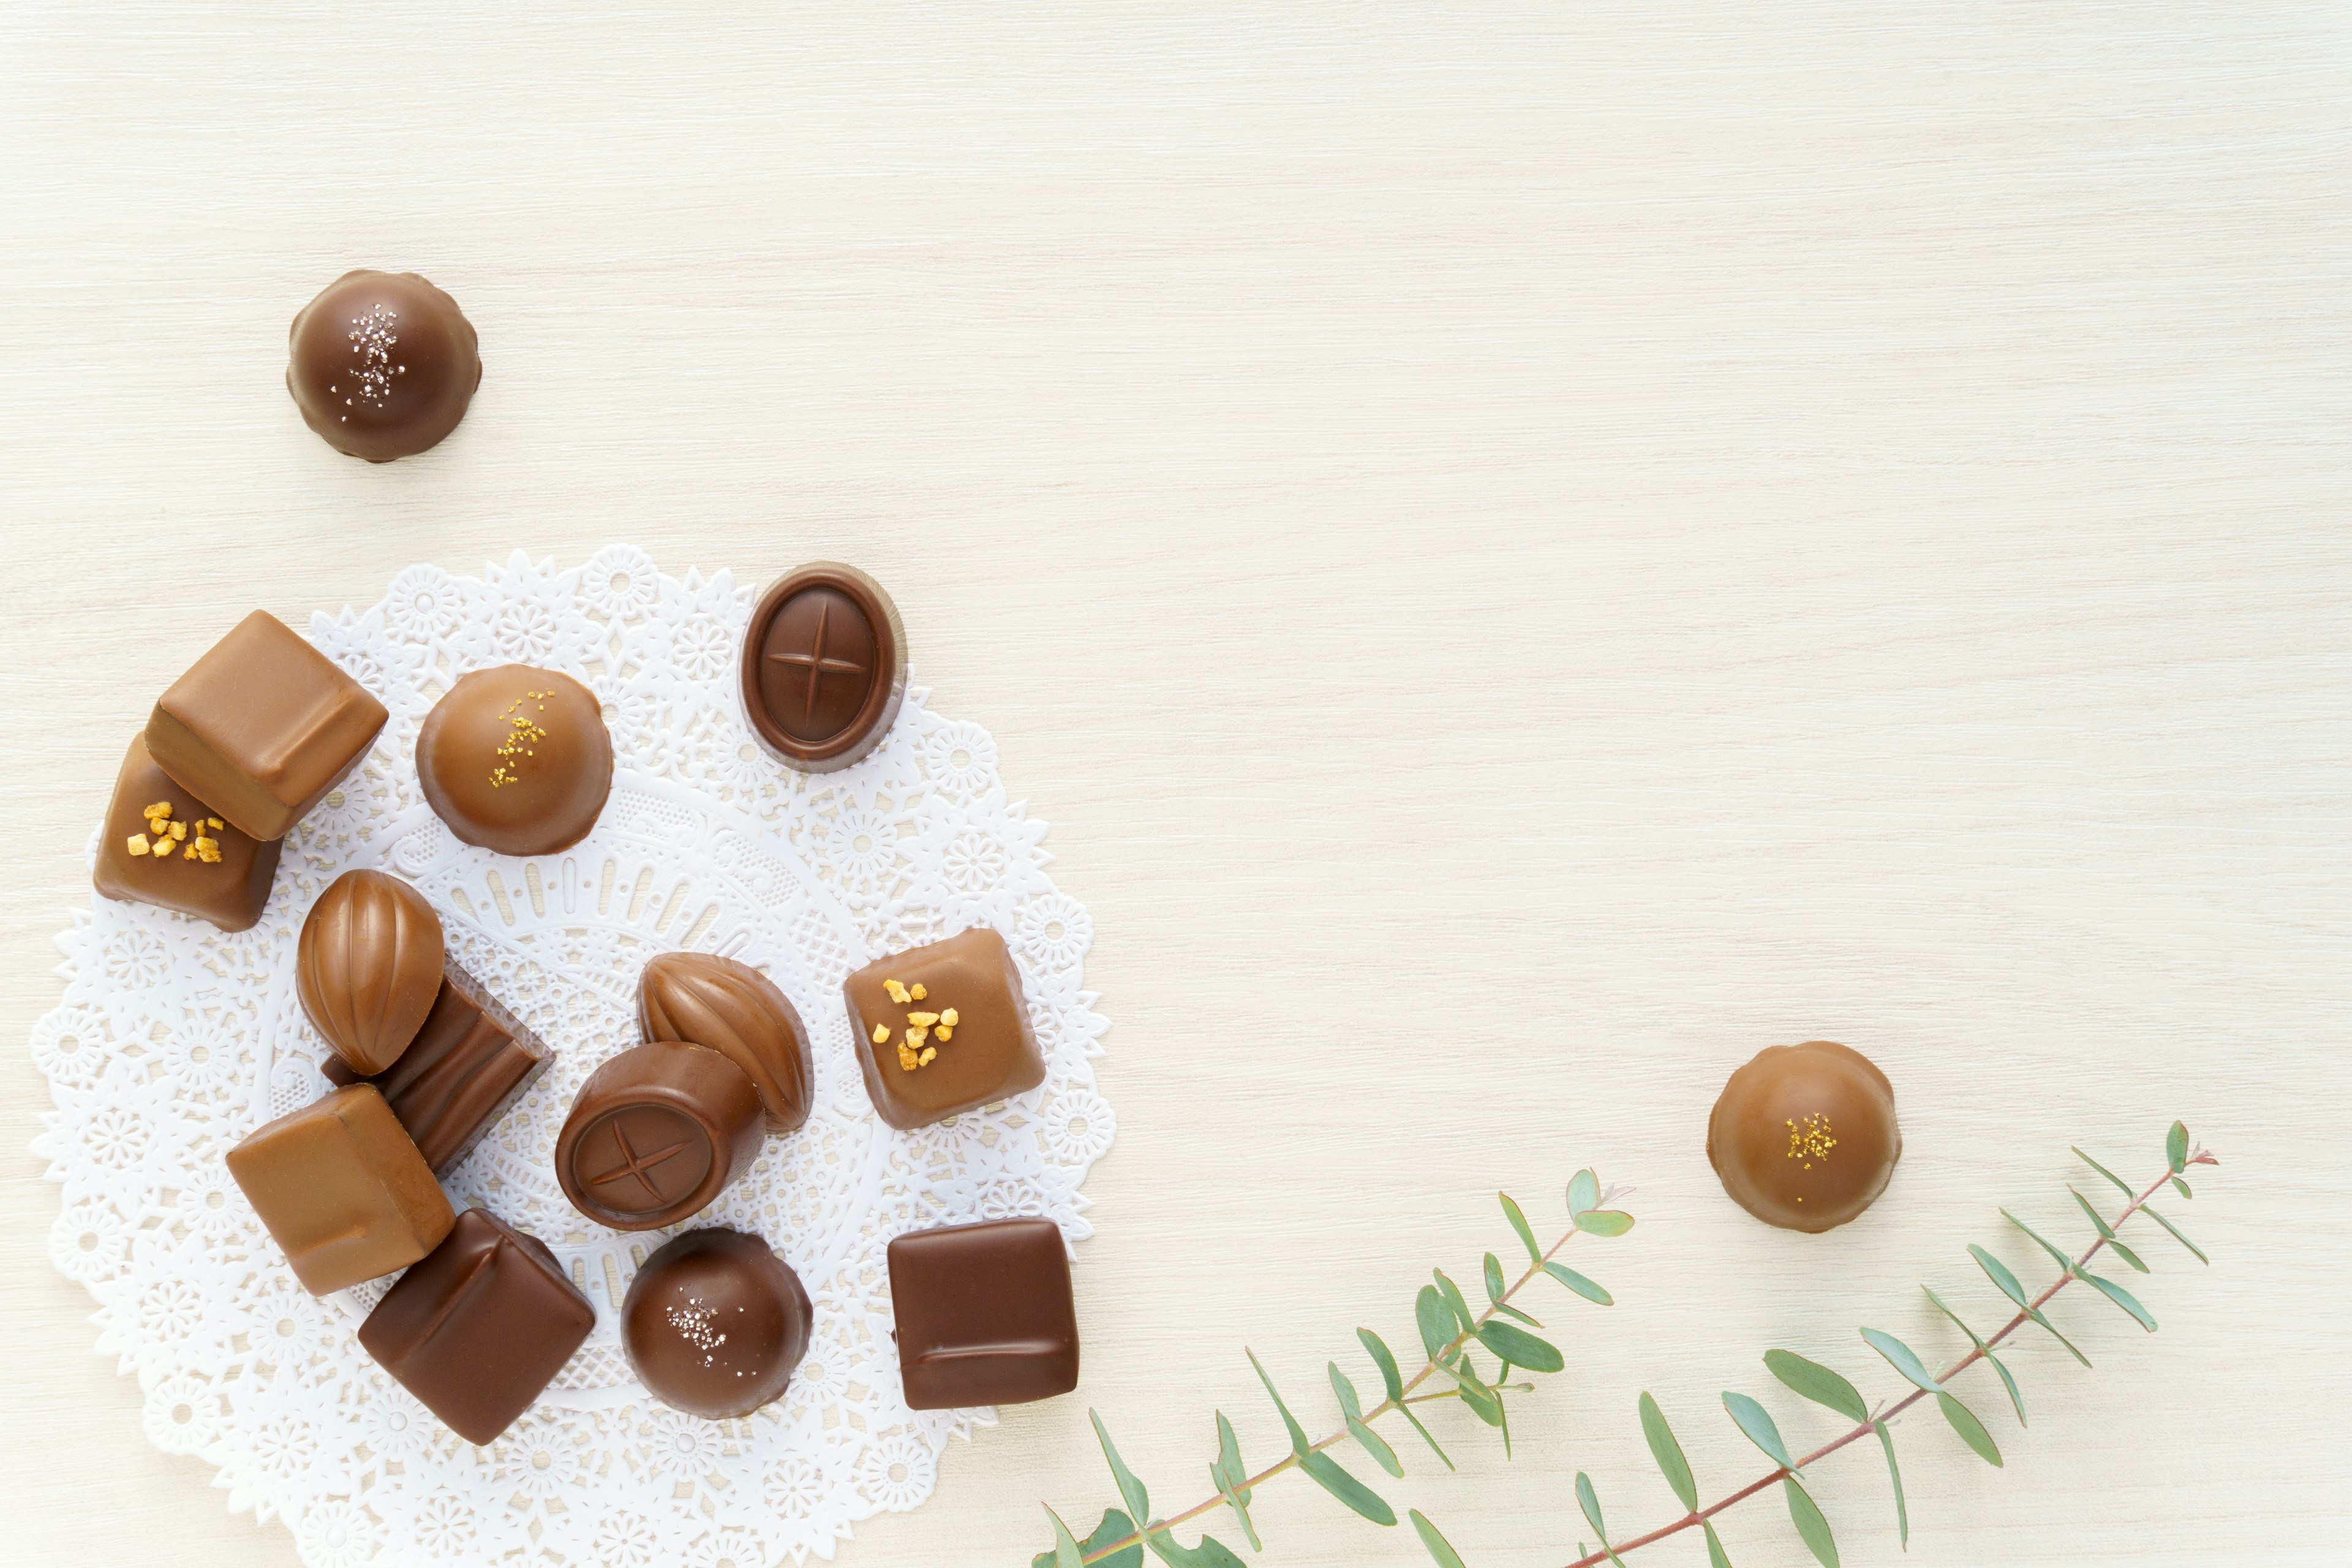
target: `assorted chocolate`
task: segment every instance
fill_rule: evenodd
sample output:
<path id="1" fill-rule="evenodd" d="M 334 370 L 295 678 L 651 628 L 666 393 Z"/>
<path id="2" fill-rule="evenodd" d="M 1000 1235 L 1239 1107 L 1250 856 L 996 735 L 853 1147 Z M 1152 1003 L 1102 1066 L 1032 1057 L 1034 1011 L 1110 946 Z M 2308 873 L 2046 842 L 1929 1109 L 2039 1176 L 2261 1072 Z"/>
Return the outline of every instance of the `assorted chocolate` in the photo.
<path id="1" fill-rule="evenodd" d="M 1842 1044 L 1814 1040 L 1801 1045 L 1767 1047 L 1732 1074 L 1714 1106 L 1708 1127 L 1706 1154 L 1728 1194 L 1753 1215 L 1769 1225 L 1806 1232 L 1823 1232 L 1856 1217 L 1885 1191 L 1902 1150 L 1890 1081 L 1867 1058 Z"/>
<path id="2" fill-rule="evenodd" d="M 290 331 L 287 387 L 307 425 L 338 451 L 380 463 L 424 452 L 446 437 L 461 420 L 482 375 L 477 333 L 451 297 L 417 274 L 354 269 L 327 287 L 295 317 Z"/>
<path id="3" fill-rule="evenodd" d="M 657 956 L 647 963 L 641 975 L 639 1017 L 645 1040 L 695 1043 L 726 1056 L 749 1078 L 762 1104 L 767 1132 L 787 1134 L 805 1123 L 813 1102 L 812 1066 L 806 1029 L 794 1005 L 764 973 L 738 961 L 709 953 L 674 952 Z"/>
<path id="4" fill-rule="evenodd" d="M 93 877 L 96 890 L 111 899 L 145 903 L 205 920 L 226 931 L 243 931 L 257 923 L 268 901 L 282 847 L 282 839 L 257 840 L 230 826 L 207 805 L 180 786 L 152 760 L 143 736 L 133 738 L 119 773 L 102 829 Z"/>
<path id="5" fill-rule="evenodd" d="M 362 869 L 345 873 L 313 904 L 299 937 L 296 976 L 299 999 L 306 1014 L 346 1068 L 358 1077 L 376 1073 L 393 1065 L 417 1035 L 442 985 L 445 955 L 441 921 L 423 895 L 407 883 L 380 871 Z"/>
<path id="6" fill-rule="evenodd" d="M 440 1246 L 402 1276 L 357 1331 L 360 1343 L 385 1370 L 464 1439 L 478 1446 L 491 1443 L 538 1398 L 591 1332 L 595 1319 L 593 1305 L 565 1275 L 543 1243 L 478 1207 L 462 1212 Z"/>
<path id="7" fill-rule="evenodd" d="M 1069 1392 L 1078 1381 L 1079 1351 L 1068 1260 L 1060 1228 L 1048 1219 L 1022 1217 L 900 1235 L 887 1250 L 904 1395 L 910 1409 L 927 1410 L 1031 1402 Z"/>
<path id="8" fill-rule="evenodd" d="M 256 1130 L 226 1154 L 229 1171 L 306 1289 L 320 1297 L 375 1279 L 418 1261 L 441 1242 L 454 1224 L 453 1209 L 429 1168 L 380 1093 L 370 1085 L 348 1086 Z"/>
<path id="9" fill-rule="evenodd" d="M 698 1045 L 663 1041 L 634 1047 L 601 1065 L 583 1083 L 559 1135 L 555 1152 L 557 1179 L 572 1204 L 590 1218 L 617 1230 L 646 1230 L 676 1224 L 700 1211 L 752 1165 L 761 1150 L 764 1109 L 750 1078 L 725 1056 Z"/>
<path id="10" fill-rule="evenodd" d="M 268 613 L 257 610 L 244 619 L 165 691 L 152 710 L 144 731 L 147 749 L 155 764 L 237 830 L 259 841 L 278 840 L 358 764 L 388 717 L 384 705 L 301 637 Z"/>
<path id="11" fill-rule="evenodd" d="M 446 959 L 432 1005 L 405 1048 L 390 1066 L 367 1079 L 380 1090 L 436 1173 L 443 1173 L 467 1156 L 551 1064 L 550 1049 L 453 959 Z M 331 1082 L 361 1081 L 341 1059 L 331 1059 L 323 1069 Z"/>
<path id="12" fill-rule="evenodd" d="M 622 1306 L 622 1339 L 630 1364 L 652 1395 L 681 1412 L 713 1419 L 742 1417 L 782 1396 L 806 1351 L 812 1321 L 812 1305 L 796 1275 L 757 1237 L 728 1229 L 709 1229 L 681 1234 L 653 1253 L 633 1279 Z"/>
<path id="13" fill-rule="evenodd" d="M 905 693 L 907 654 L 903 625 L 894 602 L 871 575 L 836 563 L 814 563 L 788 573 L 768 586 L 753 610 L 741 652 L 740 689 L 746 720 L 763 746 L 786 765 L 815 773 L 848 767 L 878 745 L 895 719 Z"/>
<path id="14" fill-rule="evenodd" d="M 610 793 L 614 754 L 598 700 L 588 689 L 568 675 L 522 665 L 507 665 L 463 675 L 428 713 L 416 739 L 415 758 L 420 785 L 430 807 L 461 841 L 518 857 L 556 853 L 579 842 L 592 829 Z"/>
<path id="15" fill-rule="evenodd" d="M 985 927 L 884 958 L 848 975 L 844 994 L 868 1095 L 879 1118 L 893 1128 L 908 1131 L 1034 1089 L 1045 1080 L 1045 1069 L 1030 1019 L 1017 967 L 1003 937 Z"/>

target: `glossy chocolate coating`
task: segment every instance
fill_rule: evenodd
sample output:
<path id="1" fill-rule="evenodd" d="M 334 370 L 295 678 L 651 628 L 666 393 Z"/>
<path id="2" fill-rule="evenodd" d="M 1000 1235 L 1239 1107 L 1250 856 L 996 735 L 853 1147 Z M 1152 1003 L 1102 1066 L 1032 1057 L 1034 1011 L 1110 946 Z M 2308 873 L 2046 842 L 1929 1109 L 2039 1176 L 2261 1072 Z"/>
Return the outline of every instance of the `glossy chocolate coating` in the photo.
<path id="1" fill-rule="evenodd" d="M 1079 1347 L 1066 1252 L 1059 1226 L 1045 1219 L 1010 1219 L 912 1233 L 892 1240 L 887 1252 L 896 1331 L 906 1401 L 912 1409 L 944 1409 L 1030 1402 L 1070 1392 L 1078 1379 Z"/>
<path id="2" fill-rule="evenodd" d="M 430 710 L 418 733 L 415 752 L 420 784 L 431 808 L 460 840 L 513 857 L 550 854 L 570 847 L 589 833 L 608 797 L 614 767 L 614 750 L 596 697 L 580 682 L 561 673 L 520 665 L 508 665 L 466 674 Z"/>
<path id="3" fill-rule="evenodd" d="M 789 1132 L 805 1123 L 814 1094 L 806 1029 L 793 1004 L 762 973 L 735 960 L 699 952 L 671 952 L 653 958 L 641 973 L 639 1016 L 646 1039 L 695 1043 L 725 1055 L 749 1076 L 761 1101 L 768 1132 Z"/>
<path id="4" fill-rule="evenodd" d="M 439 919 L 420 891 L 403 880 L 374 869 L 357 869 L 341 875 L 312 905 L 299 938 L 296 972 L 298 994 L 305 1013 L 342 1062 L 360 1076 L 380 1073 L 394 1063 L 416 1036 L 442 987 L 445 942 Z"/>
<path id="5" fill-rule="evenodd" d="M 424 452 L 446 437 L 459 424 L 482 375 L 476 331 L 451 297 L 417 274 L 355 269 L 331 283 L 297 315 L 290 329 L 287 386 L 306 423 L 336 450 L 378 463 Z"/>
<path id="6" fill-rule="evenodd" d="M 782 1396 L 806 1351 L 812 1319 L 812 1305 L 796 1275 L 757 1237 L 722 1228 L 690 1232 L 674 1238 L 650 1256 L 630 1284 L 621 1311 L 625 1351 L 639 1379 L 655 1397 L 680 1411 L 715 1420 L 743 1416 Z"/>
<path id="7" fill-rule="evenodd" d="M 1708 1125 L 1707 1155 L 1729 1195 L 1755 1216 L 1773 1226 L 1807 1232 L 1823 1232 L 1857 1216 L 1885 1190 L 1901 1153 L 1901 1143 L 1891 1086 L 1882 1071 L 1855 1050 L 1833 1042 L 1816 1041 L 1796 1046 L 1767 1047 L 1732 1075 L 1715 1105 Z"/>
<path id="8" fill-rule="evenodd" d="M 265 842 L 281 837 L 359 763 L 387 718 L 383 705 L 304 639 L 267 612 L 256 611 L 238 624 L 168 689 L 151 713 L 144 737 L 153 763 L 240 832 Z"/>
<path id="9" fill-rule="evenodd" d="M 358 1342 L 386 1371 L 467 1442 L 482 1446 L 493 1441 L 525 1411 L 562 1369 L 593 1328 L 594 1310 L 541 1242 L 477 1206 L 460 1213 L 446 1240 L 402 1277 L 359 1327 Z"/>
<path id="10" fill-rule="evenodd" d="M 1046 1076 L 1013 959 L 1001 935 L 987 928 L 976 928 L 956 936 L 885 958 L 851 973 L 843 987 L 864 1080 L 878 1117 L 893 1128 L 910 1130 L 1036 1088 Z M 958 1019 L 949 1041 L 926 1040 L 938 1053 L 930 1062 L 910 1070 L 903 1067 L 899 1049 L 912 1012 L 940 1012 L 955 1008 Z M 891 999 L 887 984 L 891 981 L 925 986 L 925 999 L 903 1004 Z M 874 1040 L 877 1026 L 885 1030 L 885 1040 Z"/>
<path id="11" fill-rule="evenodd" d="M 152 762 L 142 736 L 133 738 L 119 773 L 102 830 L 93 876 L 95 889 L 109 898 L 148 904 L 205 920 L 226 931 L 241 931 L 257 923 L 268 901 L 283 840 L 258 841 L 228 825 L 214 829 L 207 824 L 219 814 L 176 784 Z M 185 826 L 187 839 L 174 839 L 161 857 L 152 852 L 154 823 L 143 814 L 158 803 L 173 807 L 168 822 Z M 190 857 L 189 849 L 200 833 L 213 842 L 218 860 Z M 148 841 L 150 852 L 133 856 L 128 847 L 134 837 Z"/>
<path id="12" fill-rule="evenodd" d="M 851 765 L 880 742 L 898 711 L 904 694 L 907 661 L 904 631 L 898 609 L 878 583 L 860 570 L 835 563 L 814 563 L 787 574 L 767 587 L 751 616 L 743 647 L 740 685 L 746 720 L 766 748 L 789 765 L 807 772 L 829 772 Z"/>
<path id="13" fill-rule="evenodd" d="M 226 1153 L 227 1168 L 308 1291 L 320 1297 L 404 1268 L 425 1257 L 447 1235 L 455 1220 L 449 1202 L 381 1094 L 369 1085 L 348 1086 L 257 1130 Z"/>
<path id="14" fill-rule="evenodd" d="M 653 1229 L 680 1222 L 705 1207 L 753 1164 L 764 1132 L 762 1105 L 751 1079 L 725 1056 L 697 1045 L 658 1041 L 624 1051 L 596 1069 L 582 1087 L 559 1136 L 554 1160 L 560 1184 L 580 1212 L 601 1224 L 622 1231 Z"/>
<path id="15" fill-rule="evenodd" d="M 411 1043 L 389 1068 L 371 1078 L 436 1173 L 445 1173 L 468 1154 L 550 1065 L 550 1049 L 455 960 L 445 958 L 442 979 L 432 1005 Z M 362 1080 L 339 1059 L 331 1059 L 322 1069 L 331 1082 L 341 1084 Z"/>

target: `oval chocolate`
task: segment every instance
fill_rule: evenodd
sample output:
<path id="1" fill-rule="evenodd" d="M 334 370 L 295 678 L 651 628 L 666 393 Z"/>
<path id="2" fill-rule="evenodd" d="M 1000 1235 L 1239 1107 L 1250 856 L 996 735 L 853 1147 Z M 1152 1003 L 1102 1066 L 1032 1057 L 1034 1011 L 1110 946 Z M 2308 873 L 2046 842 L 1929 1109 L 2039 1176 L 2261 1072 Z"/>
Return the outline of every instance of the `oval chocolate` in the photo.
<path id="1" fill-rule="evenodd" d="M 671 952 L 647 963 L 640 983 L 640 1023 L 646 1039 L 690 1042 L 724 1054 L 749 1076 L 764 1107 L 768 1132 L 790 1132 L 806 1122 L 814 1095 L 806 1030 L 793 1005 L 768 977 L 747 964 L 711 953 Z"/>
<path id="2" fill-rule="evenodd" d="M 440 920 L 421 892 L 403 880 L 373 869 L 356 869 L 337 878 L 312 906 L 299 933 L 297 959 L 297 990 L 301 1007 L 341 1060 L 358 1075 L 373 1075 L 391 1067 L 415 1039 L 431 1010 L 444 981 L 445 943 Z"/>
<path id="3" fill-rule="evenodd" d="M 565 1194 L 584 1215 L 614 1229 L 644 1230 L 675 1224 L 705 1207 L 757 1160 L 762 1135 L 762 1105 L 749 1078 L 724 1056 L 697 1045 L 664 1042 L 643 1045 L 621 1053 L 596 1069 L 581 1088 L 560 1134 L 555 1152 L 556 1173 Z"/>
<path id="4" fill-rule="evenodd" d="M 816 562 L 779 577 L 763 594 L 751 618 L 742 650 L 740 694 L 747 721 L 766 748 L 790 766 L 813 773 L 848 767 L 877 745 L 898 713 L 904 693 L 907 663 L 903 626 L 895 605 L 876 580 L 852 566 Z"/>

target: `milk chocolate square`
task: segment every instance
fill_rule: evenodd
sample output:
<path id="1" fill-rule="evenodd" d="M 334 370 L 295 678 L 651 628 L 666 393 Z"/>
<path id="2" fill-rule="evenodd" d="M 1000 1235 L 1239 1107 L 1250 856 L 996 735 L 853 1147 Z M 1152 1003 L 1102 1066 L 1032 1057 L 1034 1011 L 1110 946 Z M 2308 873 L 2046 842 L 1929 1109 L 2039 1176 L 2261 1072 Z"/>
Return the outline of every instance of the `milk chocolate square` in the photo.
<path id="1" fill-rule="evenodd" d="M 120 771 L 103 827 L 93 879 L 97 891 L 111 899 L 145 903 L 208 921 L 225 931 L 244 931 L 257 923 L 268 898 L 282 847 L 281 840 L 258 841 L 225 822 L 205 803 L 176 784 L 152 762 L 142 737 L 133 738 Z"/>
<path id="2" fill-rule="evenodd" d="M 595 1321 L 593 1305 L 568 1278 L 542 1243 L 477 1206 L 460 1214 L 446 1238 L 394 1286 L 357 1331 L 359 1342 L 378 1363 L 458 1435 L 475 1445 L 488 1445 L 526 1411 L 586 1339 Z"/>
<path id="3" fill-rule="evenodd" d="M 154 763 L 240 831 L 260 841 L 278 839 L 355 767 L 387 719 L 384 705 L 275 616 L 257 610 L 234 628 L 166 691 L 151 714 L 144 736 Z"/>
<path id="4" fill-rule="evenodd" d="M 402 1268 L 426 1256 L 447 1235 L 454 1222 L 453 1209 L 423 1158 L 374 1087 L 354 1084 L 256 1130 L 226 1155 L 229 1172 L 284 1252 L 302 1286 L 320 1297 Z"/>
<path id="5" fill-rule="evenodd" d="M 1004 940 L 992 929 L 980 928 L 886 958 L 848 975 L 843 988 L 866 1089 L 879 1118 L 893 1128 L 914 1129 L 1034 1088 L 1045 1079 L 1045 1070 L 1026 1009 L 1019 973 Z"/>
<path id="6" fill-rule="evenodd" d="M 436 1174 L 446 1173 L 470 1152 L 549 1065 L 549 1048 L 453 959 L 446 960 L 443 984 L 418 1035 L 388 1069 L 363 1079 L 336 1058 L 331 1057 L 321 1070 L 335 1084 L 370 1083 L 378 1089 Z"/>
<path id="7" fill-rule="evenodd" d="M 913 1409 L 943 1409 L 1031 1402 L 1069 1392 L 1077 1381 L 1079 1347 L 1066 1253 L 1059 1226 L 1045 1219 L 1009 1219 L 907 1234 L 893 1239 L 887 1250 L 906 1403 Z"/>

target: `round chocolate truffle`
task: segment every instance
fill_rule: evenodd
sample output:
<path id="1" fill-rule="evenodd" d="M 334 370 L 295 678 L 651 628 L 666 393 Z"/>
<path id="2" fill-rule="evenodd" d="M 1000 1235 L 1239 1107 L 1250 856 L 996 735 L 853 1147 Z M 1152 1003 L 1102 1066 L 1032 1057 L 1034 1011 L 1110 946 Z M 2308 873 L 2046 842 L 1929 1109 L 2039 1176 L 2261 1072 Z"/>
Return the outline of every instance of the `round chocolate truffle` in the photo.
<path id="1" fill-rule="evenodd" d="M 1708 1127 L 1707 1156 L 1731 1198 L 1769 1225 L 1807 1232 L 1823 1232 L 1857 1216 L 1885 1190 L 1902 1151 L 1891 1086 L 1883 1073 L 1863 1055 L 1839 1043 L 1815 1041 L 1795 1046 L 1767 1047 L 1732 1075 L 1714 1107 Z"/>
<path id="2" fill-rule="evenodd" d="M 423 452 L 445 438 L 459 423 L 482 376 L 476 333 L 451 297 L 417 274 L 355 269 L 333 282 L 298 314 L 291 326 L 288 388 L 307 424 L 338 451 L 383 463 Z"/>
<path id="3" fill-rule="evenodd" d="M 906 683 L 906 638 L 896 605 L 875 579 L 856 568 L 834 563 L 816 563 L 793 570 L 771 584 L 753 610 L 743 644 L 739 683 L 744 715 L 759 741 L 782 762 L 800 771 L 820 773 L 846 768 L 872 751 L 887 733 L 901 705 Z"/>
<path id="4" fill-rule="evenodd" d="M 715 1420 L 744 1416 L 782 1396 L 806 1350 L 812 1318 L 811 1302 L 795 1274 L 757 1237 L 722 1228 L 677 1236 L 649 1257 L 626 1291 L 622 1310 L 622 1333 L 627 1358 L 639 1379 L 655 1397 L 680 1411 Z"/>
<path id="5" fill-rule="evenodd" d="M 549 854 L 569 848 L 590 832 L 610 792 L 614 751 L 596 697 L 578 681 L 560 673 L 521 665 L 509 665 L 467 674 L 432 708 L 416 736 L 415 757 L 421 788 L 433 810 L 460 840 L 513 857 Z"/>

